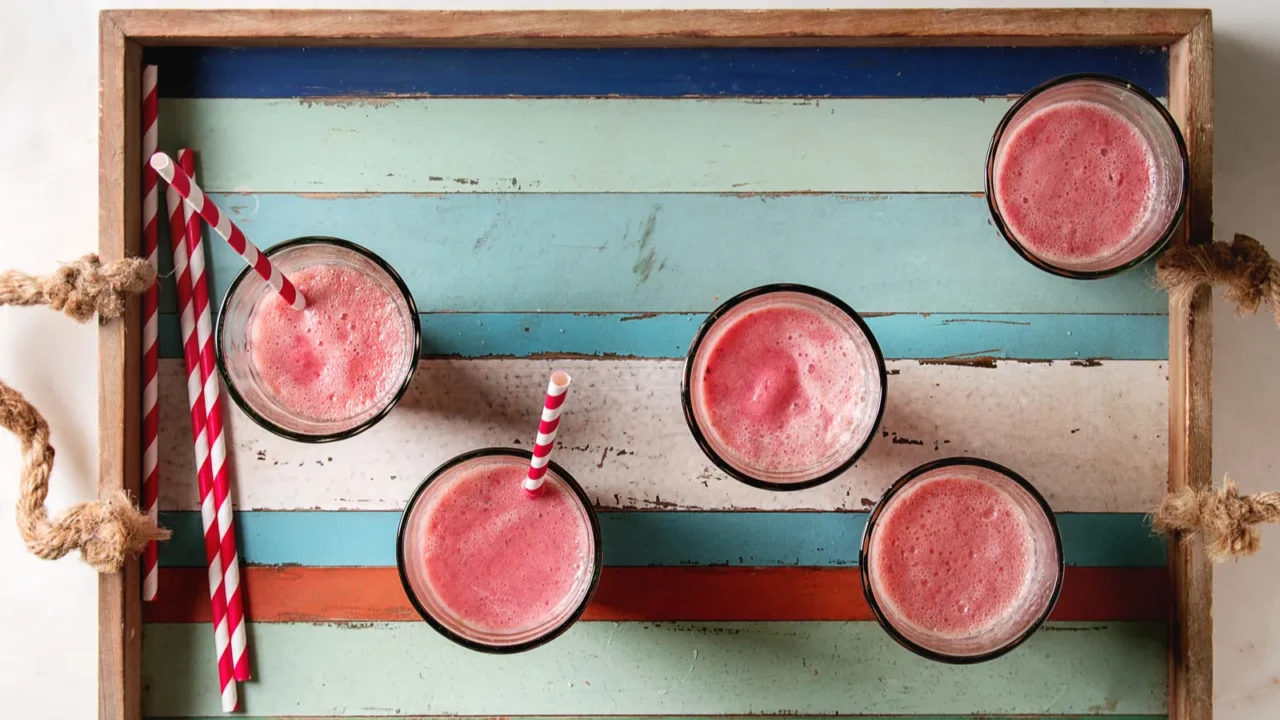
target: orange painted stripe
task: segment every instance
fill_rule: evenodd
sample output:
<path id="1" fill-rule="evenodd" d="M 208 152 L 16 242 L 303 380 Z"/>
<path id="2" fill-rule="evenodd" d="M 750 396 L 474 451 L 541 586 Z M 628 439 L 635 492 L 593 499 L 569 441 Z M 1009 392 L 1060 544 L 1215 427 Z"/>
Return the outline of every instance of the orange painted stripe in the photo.
<path id="1" fill-rule="evenodd" d="M 869 621 L 874 619 L 862 594 L 858 568 L 766 567 L 605 567 L 598 593 L 584 615 L 586 621 Z M 247 617 L 254 622 L 412 621 L 419 618 L 405 597 L 396 568 L 244 567 L 241 575 Z M 1164 621 L 1169 613 L 1169 578 L 1166 568 L 1094 568 L 1068 567 L 1062 594 L 1051 619 L 1059 621 Z M 204 568 L 168 568 L 156 602 L 144 603 L 144 620 L 150 623 L 209 622 L 210 615 Z"/>

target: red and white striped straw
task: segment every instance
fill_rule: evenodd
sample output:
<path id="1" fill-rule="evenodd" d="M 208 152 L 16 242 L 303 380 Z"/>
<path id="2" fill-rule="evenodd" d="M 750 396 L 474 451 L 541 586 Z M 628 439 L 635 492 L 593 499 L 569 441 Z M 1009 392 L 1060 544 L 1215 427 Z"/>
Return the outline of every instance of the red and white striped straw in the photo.
<path id="1" fill-rule="evenodd" d="M 155 523 L 158 519 L 158 379 L 158 282 L 146 290 L 142 304 L 143 330 L 142 334 L 143 398 L 141 510 Z M 144 66 L 142 78 L 143 242 L 143 254 L 154 270 L 158 268 L 158 188 L 157 175 L 147 162 L 157 149 L 158 135 L 158 121 L 157 65 Z M 158 544 L 153 540 L 144 547 L 141 572 L 143 577 L 142 600 L 154 601 L 158 591 Z"/>
<path id="2" fill-rule="evenodd" d="M 305 298 L 295 287 L 269 260 L 256 246 L 249 242 L 243 233 L 203 192 L 190 176 L 179 168 L 168 155 L 158 152 L 151 156 L 150 164 L 156 171 L 183 199 L 196 212 L 203 218 L 218 235 L 228 242 L 237 253 L 296 310 L 303 310 L 306 305 Z"/>
<path id="3" fill-rule="evenodd" d="M 213 479 L 206 428 L 207 415 L 205 411 L 192 298 L 192 288 L 186 248 L 181 196 L 171 186 L 166 191 L 171 242 L 176 279 L 188 397 L 200 497 L 210 601 L 215 640 L 215 651 L 222 708 L 224 712 L 234 712 L 238 707 L 238 697 L 227 617 L 227 608 L 216 513 L 213 496 Z"/>
<path id="4" fill-rule="evenodd" d="M 550 378 L 540 422 L 533 449 L 531 464 L 523 485 L 526 494 L 531 497 L 536 497 L 542 493 L 544 480 L 559 424 L 563 405 L 571 379 L 569 375 L 562 371 L 554 371 Z"/>
<path id="5" fill-rule="evenodd" d="M 196 339 L 200 354 L 200 367 L 207 418 L 206 426 L 213 477 L 213 490 L 221 554 L 235 679 L 243 681 L 250 678 L 237 546 L 223 429 L 220 387 L 215 361 L 210 305 L 205 270 L 205 260 L 200 217 L 194 213 L 189 205 L 183 205 L 186 228 L 185 239 L 193 293 L 193 308 L 196 319 Z M 195 177 L 195 155 L 188 149 L 180 149 L 177 158 L 180 168 L 191 177 Z"/>

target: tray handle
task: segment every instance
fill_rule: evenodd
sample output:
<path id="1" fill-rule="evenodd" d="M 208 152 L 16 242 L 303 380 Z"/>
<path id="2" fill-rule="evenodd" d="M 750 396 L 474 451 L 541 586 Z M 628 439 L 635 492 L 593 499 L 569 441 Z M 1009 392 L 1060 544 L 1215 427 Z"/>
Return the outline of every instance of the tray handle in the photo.
<path id="1" fill-rule="evenodd" d="M 1168 290 L 1172 304 L 1186 305 L 1201 286 L 1222 287 L 1225 297 L 1236 305 L 1240 314 L 1254 314 L 1266 303 L 1280 326 L 1280 265 L 1255 238 L 1236 233 L 1232 242 L 1175 245 L 1164 254 L 1157 264 L 1157 282 Z M 1153 523 L 1157 530 L 1202 536 L 1214 561 L 1254 554 L 1261 546 L 1260 534 L 1256 526 L 1265 523 L 1280 523 L 1280 492 L 1265 492 L 1242 496 L 1233 480 L 1226 477 L 1222 487 L 1199 490 L 1185 487 L 1166 495 L 1153 515 Z"/>

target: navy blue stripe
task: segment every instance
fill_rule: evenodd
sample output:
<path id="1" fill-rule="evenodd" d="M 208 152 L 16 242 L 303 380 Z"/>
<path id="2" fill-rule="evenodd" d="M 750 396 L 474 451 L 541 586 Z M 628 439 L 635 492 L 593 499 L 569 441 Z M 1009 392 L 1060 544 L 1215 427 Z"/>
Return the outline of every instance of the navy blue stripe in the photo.
<path id="1" fill-rule="evenodd" d="M 1168 93 L 1168 53 L 1164 48 L 1136 47 L 1048 48 L 738 48 L 672 49 L 454 49 L 358 48 L 147 48 L 147 62 L 160 65 L 160 95 L 167 98 L 256 98 L 391 95 L 470 96 L 803 97 L 963 97 L 1019 94 L 1050 78 L 1074 72 L 1100 72 L 1121 76 L 1161 97 Z"/>
<path id="2" fill-rule="evenodd" d="M 692 565 L 833 567 L 856 565 L 867 513 L 802 512 L 681 512 L 599 512 L 606 566 L 665 566 Z M 250 511 L 237 513 L 240 558 L 247 564 L 330 567 L 395 565 L 396 530 L 402 513 L 396 511 Z M 1153 534 L 1145 516 L 1138 514 L 1067 513 L 1056 516 L 1063 536 L 1065 558 L 1068 565 L 1092 567 L 1155 567 L 1167 564 L 1164 537 Z M 202 526 L 199 511 L 161 512 L 160 524 L 173 530 L 173 538 L 160 546 L 160 564 L 167 567 L 196 567 L 204 565 Z"/>

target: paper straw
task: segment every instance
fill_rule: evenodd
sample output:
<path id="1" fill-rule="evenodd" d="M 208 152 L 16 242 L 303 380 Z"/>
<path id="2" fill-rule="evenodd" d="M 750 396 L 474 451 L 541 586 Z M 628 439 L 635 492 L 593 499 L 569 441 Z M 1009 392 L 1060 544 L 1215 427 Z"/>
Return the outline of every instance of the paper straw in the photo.
<path id="1" fill-rule="evenodd" d="M 150 158 L 150 164 L 156 171 L 210 226 L 221 237 L 228 242 L 237 253 L 296 310 L 305 309 L 305 298 L 256 246 L 249 242 L 243 233 L 204 193 L 188 174 L 181 170 L 168 155 L 158 151 Z"/>
<path id="2" fill-rule="evenodd" d="M 569 375 L 562 371 L 554 371 L 550 378 L 537 435 L 535 440 L 530 467 L 523 485 L 526 494 L 533 498 L 542 494 L 544 479 L 557 432 L 563 405 L 571 379 Z"/>
<path id="3" fill-rule="evenodd" d="M 207 417 L 204 405 L 192 299 L 192 287 L 184 238 L 185 232 L 180 195 L 170 186 L 165 193 L 169 214 L 170 236 L 174 262 L 187 389 L 200 498 L 211 612 L 214 629 L 215 647 L 221 703 L 224 712 L 233 712 L 239 707 L 227 618 L 227 609 L 216 514 L 213 496 L 213 480 L 206 430 Z"/>
<path id="4" fill-rule="evenodd" d="M 141 508 L 155 524 L 158 520 L 158 379 L 158 282 L 145 291 L 142 303 L 142 369 L 143 399 Z M 158 125 L 157 66 L 149 65 L 143 69 L 142 83 L 143 255 L 153 268 L 158 270 L 158 189 L 157 174 L 147 161 L 157 149 Z M 154 601 L 158 591 L 158 544 L 153 540 L 144 547 L 141 570 L 143 579 L 142 600 Z"/>
<path id="5" fill-rule="evenodd" d="M 206 425 L 213 479 L 213 492 L 221 550 L 221 557 L 235 679 L 243 681 L 250 678 L 237 546 L 223 429 L 219 378 L 216 367 L 212 334 L 211 313 L 205 270 L 205 261 L 200 218 L 184 203 L 185 238 L 192 288 L 193 311 L 196 318 L 196 338 L 200 356 L 200 368 L 207 421 Z M 179 167 L 191 177 L 195 177 L 194 154 L 188 149 L 180 149 L 177 156 Z"/>

